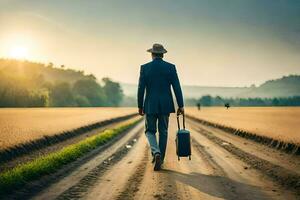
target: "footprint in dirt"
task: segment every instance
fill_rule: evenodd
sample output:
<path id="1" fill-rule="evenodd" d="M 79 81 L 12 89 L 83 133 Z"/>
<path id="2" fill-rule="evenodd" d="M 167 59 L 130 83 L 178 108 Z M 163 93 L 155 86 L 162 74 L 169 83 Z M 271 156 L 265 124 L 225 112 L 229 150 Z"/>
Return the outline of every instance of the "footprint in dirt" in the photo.
<path id="1" fill-rule="evenodd" d="M 153 195 L 155 199 L 161 200 L 166 199 L 167 193 L 163 193 L 165 194 L 157 194 Z"/>

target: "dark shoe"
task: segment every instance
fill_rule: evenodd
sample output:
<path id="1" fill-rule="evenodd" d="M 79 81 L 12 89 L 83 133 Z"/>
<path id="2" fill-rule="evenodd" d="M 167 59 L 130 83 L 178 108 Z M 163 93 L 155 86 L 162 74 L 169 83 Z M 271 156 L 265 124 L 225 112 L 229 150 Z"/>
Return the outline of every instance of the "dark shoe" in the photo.
<path id="1" fill-rule="evenodd" d="M 154 171 L 159 171 L 161 168 L 161 157 L 159 153 L 157 153 L 156 155 L 155 153 L 154 159 L 155 157 Z"/>
<path id="2" fill-rule="evenodd" d="M 161 160 L 160 169 L 163 169 L 164 167 L 164 162 L 165 161 Z M 162 158 L 161 157 L 161 159 L 162 159 Z"/>
<path id="3" fill-rule="evenodd" d="M 155 156 L 152 156 L 152 161 L 150 162 L 155 163 Z"/>
<path id="4" fill-rule="evenodd" d="M 155 157 L 153 152 L 151 152 L 152 158 L 151 164 L 152 163 L 156 162 L 155 161 Z"/>

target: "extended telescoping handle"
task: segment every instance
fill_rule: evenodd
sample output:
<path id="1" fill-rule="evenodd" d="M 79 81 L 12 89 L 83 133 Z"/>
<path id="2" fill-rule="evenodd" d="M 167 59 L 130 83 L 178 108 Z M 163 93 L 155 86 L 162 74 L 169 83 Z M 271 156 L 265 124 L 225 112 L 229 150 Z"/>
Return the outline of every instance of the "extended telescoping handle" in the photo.
<path id="1" fill-rule="evenodd" d="M 180 124 L 179 119 L 179 115 L 177 115 L 177 120 L 178 130 L 180 130 Z M 183 117 L 183 129 L 185 129 L 185 115 L 183 114 L 182 113 Z"/>

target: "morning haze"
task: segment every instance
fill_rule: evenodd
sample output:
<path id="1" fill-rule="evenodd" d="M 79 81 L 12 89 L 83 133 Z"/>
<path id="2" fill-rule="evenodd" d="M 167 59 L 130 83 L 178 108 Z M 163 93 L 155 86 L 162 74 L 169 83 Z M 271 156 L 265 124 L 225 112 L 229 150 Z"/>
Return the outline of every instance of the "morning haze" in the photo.
<path id="1" fill-rule="evenodd" d="M 0 199 L 48 199 L 123 200 L 132 199 L 153 200 L 157 199 L 208 200 L 222 199 L 263 200 L 300 200 L 300 0 L 85 0 L 0 0 Z"/>
<path id="2" fill-rule="evenodd" d="M 94 74 L 99 78 L 108 76 L 118 81 L 128 83 L 137 83 L 140 64 L 150 61 L 150 56 L 144 51 L 155 42 L 162 43 L 169 50 L 166 56 L 167 60 L 176 64 L 183 85 L 228 86 L 249 86 L 254 83 L 260 84 L 267 80 L 281 77 L 285 75 L 300 73 L 300 1 L 251 0 L 245 1 L 230 0 L 223 4 L 216 0 L 202 1 L 197 0 L 185 1 L 174 0 L 157 1 L 140 1 L 136 0 L 122 1 L 75 1 L 59 0 L 31 1 L 1 0 L 0 5 L 0 57 L 25 57 L 32 60 L 62 64 Z"/>

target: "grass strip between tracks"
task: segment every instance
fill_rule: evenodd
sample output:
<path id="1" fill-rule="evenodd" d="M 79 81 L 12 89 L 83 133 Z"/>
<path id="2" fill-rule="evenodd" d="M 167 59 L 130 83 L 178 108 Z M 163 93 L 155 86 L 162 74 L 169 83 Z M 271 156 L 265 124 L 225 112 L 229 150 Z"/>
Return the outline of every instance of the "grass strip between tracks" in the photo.
<path id="1" fill-rule="evenodd" d="M 132 121 L 125 124 L 122 124 L 113 129 L 109 129 L 102 132 L 96 135 L 87 138 L 75 144 L 70 145 L 64 148 L 57 152 L 51 153 L 45 156 L 40 157 L 33 161 L 26 163 L 20 165 L 12 169 L 0 174 L 0 194 L 10 193 L 17 189 L 21 188 L 25 183 L 39 179 L 41 176 L 50 174 L 55 172 L 61 168 L 65 165 L 74 161 L 87 153 L 100 146 L 106 143 L 113 138 L 129 129 L 138 123 L 140 120 L 139 118 L 138 120 Z"/>

